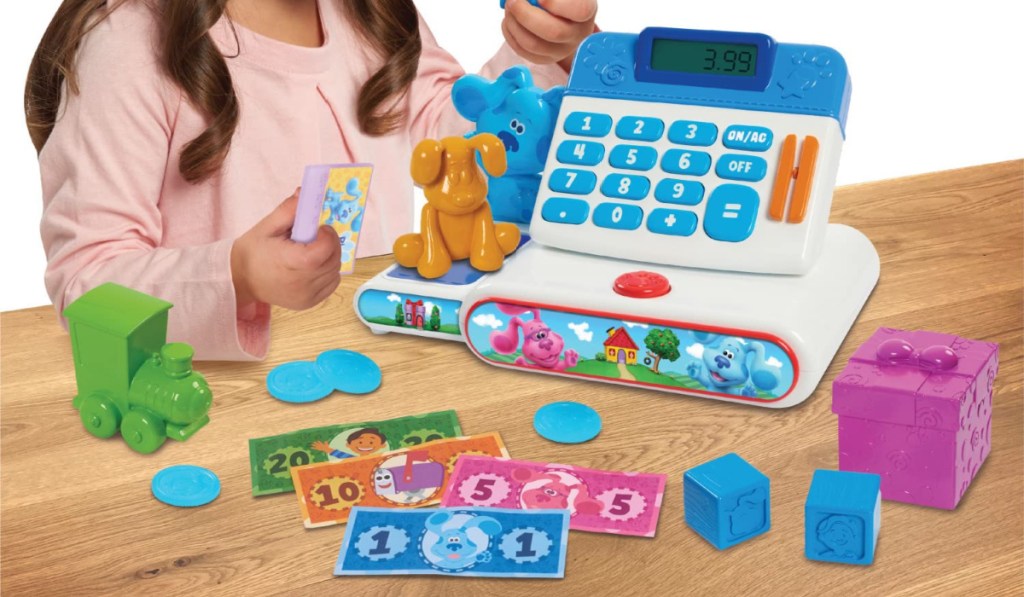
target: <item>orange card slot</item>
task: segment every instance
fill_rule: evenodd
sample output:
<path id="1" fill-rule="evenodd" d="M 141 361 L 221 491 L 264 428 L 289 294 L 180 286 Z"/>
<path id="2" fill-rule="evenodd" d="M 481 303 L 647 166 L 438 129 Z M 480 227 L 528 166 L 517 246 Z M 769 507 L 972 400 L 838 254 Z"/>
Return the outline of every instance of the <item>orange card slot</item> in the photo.
<path id="1" fill-rule="evenodd" d="M 810 199 L 810 193 L 816 166 L 816 159 L 819 147 L 819 142 L 815 136 L 807 136 L 804 140 L 801 148 L 800 157 L 790 208 L 787 219 L 788 223 L 799 223 L 804 220 Z"/>
<path id="2" fill-rule="evenodd" d="M 769 218 L 778 221 L 782 220 L 789 191 L 790 183 L 793 173 L 796 145 L 796 136 L 791 134 L 786 137 L 782 147 L 769 206 Z"/>

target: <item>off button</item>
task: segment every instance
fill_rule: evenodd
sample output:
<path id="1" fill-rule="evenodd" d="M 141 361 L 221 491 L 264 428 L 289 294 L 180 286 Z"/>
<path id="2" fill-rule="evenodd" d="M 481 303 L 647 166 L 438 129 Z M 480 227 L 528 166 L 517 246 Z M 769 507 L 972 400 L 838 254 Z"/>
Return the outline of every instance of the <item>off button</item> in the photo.
<path id="1" fill-rule="evenodd" d="M 653 272 L 640 270 L 623 274 L 616 278 L 613 288 L 616 293 L 631 298 L 655 298 L 665 295 L 671 291 L 671 285 L 668 279 L 663 275 Z"/>

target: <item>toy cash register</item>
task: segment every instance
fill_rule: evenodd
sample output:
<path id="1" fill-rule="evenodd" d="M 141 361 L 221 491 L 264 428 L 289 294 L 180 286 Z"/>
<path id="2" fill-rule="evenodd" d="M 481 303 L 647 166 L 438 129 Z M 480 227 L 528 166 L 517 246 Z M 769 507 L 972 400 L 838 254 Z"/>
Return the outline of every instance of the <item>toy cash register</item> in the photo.
<path id="1" fill-rule="evenodd" d="M 382 323 L 375 303 L 445 302 L 458 327 L 446 337 L 465 340 L 477 357 L 496 366 L 595 380 L 769 407 L 788 407 L 809 397 L 876 283 L 879 271 L 878 256 L 869 240 L 851 227 L 827 224 L 850 97 L 850 83 L 843 56 L 828 47 L 781 44 L 762 34 L 649 28 L 638 34 L 596 33 L 578 51 L 558 117 L 526 244 L 497 272 L 429 283 L 395 267 L 365 284 L 355 299 L 360 316 L 376 332 L 410 329 L 407 316 L 404 324 Z"/>

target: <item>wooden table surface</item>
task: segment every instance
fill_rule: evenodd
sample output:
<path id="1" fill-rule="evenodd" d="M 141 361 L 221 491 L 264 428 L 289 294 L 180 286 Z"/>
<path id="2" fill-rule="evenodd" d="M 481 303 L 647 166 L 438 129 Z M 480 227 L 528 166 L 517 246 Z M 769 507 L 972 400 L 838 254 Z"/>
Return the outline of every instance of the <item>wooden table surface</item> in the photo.
<path id="1" fill-rule="evenodd" d="M 36 593 L 206 592 L 369 595 L 472 594 L 500 595 L 526 591 L 566 594 L 777 594 L 1020 594 L 1024 589 L 1024 477 L 1022 409 L 1023 162 L 1017 161 L 841 188 L 837 191 L 831 220 L 859 227 L 876 245 L 882 264 L 880 282 L 814 395 L 803 404 L 782 412 L 602 384 L 506 371 L 483 364 L 461 344 L 400 335 L 374 336 L 356 320 L 351 303 L 354 288 L 390 263 L 388 258 L 365 259 L 328 302 L 306 313 L 275 312 L 272 352 L 264 364 L 200 363 L 215 395 L 210 424 L 185 444 L 170 442 L 152 456 L 136 455 L 118 438 L 102 441 L 85 433 L 70 400 L 76 392 L 69 343 L 49 307 L 2 313 L 2 463 L 0 591 L 5 595 Z M 325 424 L 380 419 L 454 407 L 467 433 L 500 431 L 513 457 L 602 468 L 666 473 L 670 476 L 656 539 L 631 538 L 571 532 L 565 580 L 534 580 L 409 577 L 333 578 L 332 571 L 344 528 L 304 529 L 294 495 L 251 497 L 247 439 Z M 942 331 L 999 343 L 1001 361 L 993 413 L 993 450 L 957 511 L 949 512 L 885 501 L 876 563 L 866 567 L 811 562 L 803 556 L 803 506 L 813 469 L 837 467 L 836 418 L 830 411 L 830 385 L 852 352 L 879 326 Z M 683 470 L 729 451 L 738 452 L 771 478 L 772 528 L 767 534 L 720 553 L 684 525 L 681 480 Z M 362 397 L 335 396 L 311 405 L 286 405 L 268 396 L 263 382 L 269 369 L 284 361 L 309 358 L 334 346 L 360 350 L 380 363 L 386 379 L 378 392 Z M 578 446 L 557 445 L 538 438 L 531 426 L 534 410 L 553 399 L 583 399 L 601 413 L 605 427 L 597 440 Z M 152 499 L 148 484 L 157 470 L 176 463 L 197 463 L 218 473 L 223 494 L 209 506 L 188 510 L 167 507 Z"/>

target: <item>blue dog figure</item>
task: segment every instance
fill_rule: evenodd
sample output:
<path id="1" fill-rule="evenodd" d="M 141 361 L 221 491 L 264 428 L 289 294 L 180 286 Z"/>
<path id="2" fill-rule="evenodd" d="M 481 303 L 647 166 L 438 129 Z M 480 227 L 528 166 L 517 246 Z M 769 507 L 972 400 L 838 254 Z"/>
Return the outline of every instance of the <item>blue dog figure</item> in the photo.
<path id="1" fill-rule="evenodd" d="M 427 531 L 436 535 L 436 539 L 431 542 L 429 538 L 425 538 L 422 549 L 427 560 L 440 569 L 451 572 L 458 572 L 477 563 L 490 561 L 491 555 L 489 550 L 490 540 L 501 532 L 502 524 L 490 516 L 469 515 L 468 519 L 459 524 L 450 524 L 455 515 L 446 511 L 439 511 L 430 516 L 425 523 Z M 468 535 L 471 529 L 479 529 L 476 542 Z M 480 533 L 484 534 L 481 542 Z"/>
<path id="2" fill-rule="evenodd" d="M 476 129 L 469 133 L 467 137 L 482 133 L 492 133 L 502 141 L 506 149 L 508 167 L 504 176 L 498 178 L 488 177 L 488 199 L 495 220 L 527 224 L 531 220 L 541 178 L 546 161 L 565 88 L 557 86 L 545 91 L 535 86 L 530 72 L 525 66 L 513 66 L 492 82 L 478 75 L 466 75 L 457 80 L 452 89 L 453 103 L 459 114 L 476 125 Z"/>
<path id="3" fill-rule="evenodd" d="M 748 341 L 735 337 L 725 337 L 717 340 L 715 345 L 708 344 L 718 339 L 717 335 L 694 332 L 694 336 L 705 346 L 701 363 L 690 363 L 687 368 L 689 375 L 710 390 L 737 395 L 752 397 L 756 396 L 756 390 L 770 391 L 780 384 L 780 373 L 766 363 L 764 345 L 755 341 Z M 753 355 L 748 366 L 746 357 Z"/>

